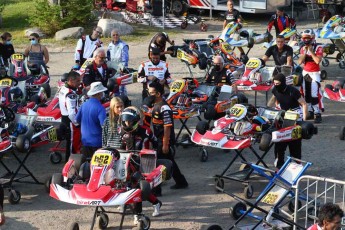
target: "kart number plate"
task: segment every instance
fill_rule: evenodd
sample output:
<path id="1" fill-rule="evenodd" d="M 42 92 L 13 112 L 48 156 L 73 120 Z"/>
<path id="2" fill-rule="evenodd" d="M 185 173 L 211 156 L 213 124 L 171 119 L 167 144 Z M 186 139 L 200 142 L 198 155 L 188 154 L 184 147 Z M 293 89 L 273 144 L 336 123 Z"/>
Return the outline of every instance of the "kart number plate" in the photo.
<path id="1" fill-rule="evenodd" d="M 12 80 L 8 78 L 6 78 L 1 80 L 0 81 L 0 87 L 10 87 L 12 84 Z"/>
<path id="2" fill-rule="evenodd" d="M 108 154 L 102 153 L 95 153 L 93 157 L 92 156 L 91 165 L 96 166 L 106 166 L 110 164 L 112 159 L 112 156 Z"/>
<path id="3" fill-rule="evenodd" d="M 182 59 L 184 55 L 183 56 L 183 52 L 179 49 L 177 51 L 177 57 L 178 59 Z"/>
<path id="4" fill-rule="evenodd" d="M 222 43 L 222 48 L 228 53 L 232 52 L 231 46 L 230 45 L 226 43 Z"/>
<path id="5" fill-rule="evenodd" d="M 24 60 L 24 55 L 22 54 L 14 54 L 10 57 L 14 60 Z"/>
<path id="6" fill-rule="evenodd" d="M 48 137 L 49 141 L 54 142 L 58 140 L 57 136 L 57 132 L 56 128 L 51 128 L 53 129 L 48 130 Z"/>
<path id="7" fill-rule="evenodd" d="M 295 121 L 299 119 L 298 118 L 301 116 L 296 112 L 290 111 L 287 111 L 284 116 L 284 119 L 289 120 Z"/>
<path id="8" fill-rule="evenodd" d="M 291 135 L 292 139 L 300 139 L 302 136 L 302 127 L 300 126 L 296 126 L 292 131 Z"/>
<path id="9" fill-rule="evenodd" d="M 264 198 L 262 201 L 264 203 L 271 205 L 275 204 L 277 200 L 278 196 L 278 194 L 272 193 L 268 193 Z"/>
<path id="10" fill-rule="evenodd" d="M 249 68 L 253 68 L 251 69 L 257 68 L 259 67 L 261 63 L 260 64 L 260 60 L 256 59 L 251 59 L 247 62 L 246 67 Z"/>
<path id="11" fill-rule="evenodd" d="M 230 110 L 230 116 L 233 117 L 241 117 L 241 115 L 245 112 L 245 108 L 243 107 L 241 106 L 243 105 L 234 105 Z"/>
<path id="12" fill-rule="evenodd" d="M 185 84 L 186 83 L 182 80 L 178 80 L 174 81 L 171 87 L 171 91 L 174 92 L 180 92 L 183 88 Z"/>

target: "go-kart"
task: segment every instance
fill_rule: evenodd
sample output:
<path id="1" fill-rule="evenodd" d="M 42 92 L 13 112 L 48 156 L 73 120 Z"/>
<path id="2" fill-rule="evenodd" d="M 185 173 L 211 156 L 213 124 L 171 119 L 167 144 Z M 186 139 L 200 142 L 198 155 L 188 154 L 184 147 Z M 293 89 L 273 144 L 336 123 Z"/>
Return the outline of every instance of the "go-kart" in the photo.
<path id="1" fill-rule="evenodd" d="M 324 89 L 324 93 L 323 96 L 333 101 L 341 102 L 345 102 L 345 80 L 339 80 L 341 81 L 336 80 L 331 84 L 326 84 Z"/>
<path id="2" fill-rule="evenodd" d="M 98 150 L 94 153 L 90 163 L 84 160 L 81 155 L 72 155 L 64 167 L 61 173 L 55 173 L 52 177 L 50 187 L 50 196 L 61 201 L 72 204 L 96 207 L 91 229 L 94 227 L 96 217 L 100 227 L 106 228 L 109 222 L 106 210 L 102 207 L 108 206 L 125 205 L 125 212 L 117 212 L 123 216 L 120 225 L 121 230 L 124 218 L 124 215 L 129 215 L 126 212 L 126 207 L 131 204 L 141 202 L 147 200 L 151 192 L 151 189 L 157 186 L 170 177 L 171 161 L 160 164 L 158 161 L 156 166 L 156 152 L 152 150 L 144 149 L 138 153 L 127 151 L 120 152 L 113 148 L 104 148 Z M 139 212 L 140 229 L 150 229 L 150 218 Z M 75 222 L 73 226 L 79 226 Z"/>
<path id="3" fill-rule="evenodd" d="M 51 95 L 51 89 L 49 84 L 50 80 L 49 74 L 45 66 L 36 64 L 31 64 L 26 62 L 24 54 L 16 53 L 11 55 L 9 66 L 8 75 L 18 80 L 19 82 L 24 81 L 25 83 L 25 91 L 27 96 L 27 100 L 30 100 L 30 97 L 38 93 L 41 87 L 43 87 L 49 99 Z"/>

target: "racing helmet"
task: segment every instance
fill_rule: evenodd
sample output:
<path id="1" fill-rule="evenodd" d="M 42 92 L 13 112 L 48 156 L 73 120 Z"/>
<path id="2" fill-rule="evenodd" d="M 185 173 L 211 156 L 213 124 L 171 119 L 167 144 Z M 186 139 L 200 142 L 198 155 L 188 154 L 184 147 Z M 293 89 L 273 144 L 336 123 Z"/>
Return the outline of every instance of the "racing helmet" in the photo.
<path id="1" fill-rule="evenodd" d="M 258 114 L 258 112 L 256 108 L 254 108 L 256 107 L 250 104 L 248 104 L 247 107 L 247 113 L 246 117 L 251 120 L 252 119 L 254 119 L 252 118 Z"/>
<path id="2" fill-rule="evenodd" d="M 307 45 L 308 45 L 315 41 L 315 34 L 313 30 L 314 29 L 307 29 L 303 31 L 301 37 L 302 35 L 302 40 L 306 46 Z"/>
<path id="3" fill-rule="evenodd" d="M 140 112 L 134 107 L 129 107 L 124 109 L 120 116 L 121 126 L 125 132 L 131 132 L 137 129 L 141 120 Z"/>
<path id="4" fill-rule="evenodd" d="M 19 102 L 23 100 L 24 96 L 22 90 L 18 87 L 14 87 L 16 88 L 13 88 L 9 91 L 10 101 L 15 102 Z"/>

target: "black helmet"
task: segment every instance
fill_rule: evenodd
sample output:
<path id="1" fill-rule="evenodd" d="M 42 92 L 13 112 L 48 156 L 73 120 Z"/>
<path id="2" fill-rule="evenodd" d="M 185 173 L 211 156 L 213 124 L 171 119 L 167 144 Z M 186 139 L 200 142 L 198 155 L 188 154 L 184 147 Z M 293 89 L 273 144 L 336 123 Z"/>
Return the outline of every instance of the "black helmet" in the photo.
<path id="1" fill-rule="evenodd" d="M 252 119 L 254 116 L 258 115 L 258 112 L 256 108 L 254 108 L 256 107 L 250 104 L 248 104 L 247 107 L 247 117 L 248 119 Z"/>
<path id="2" fill-rule="evenodd" d="M 9 92 L 9 96 L 10 96 L 9 100 L 13 102 L 18 102 L 22 101 L 22 100 L 24 96 L 22 90 L 18 87 L 14 87 L 16 88 L 12 88 Z"/>
<path id="3" fill-rule="evenodd" d="M 131 132 L 137 129 L 139 125 L 141 119 L 139 110 L 135 109 L 135 107 L 127 107 L 129 108 L 125 108 L 121 114 L 120 118 L 121 124 L 121 126 L 125 132 Z"/>

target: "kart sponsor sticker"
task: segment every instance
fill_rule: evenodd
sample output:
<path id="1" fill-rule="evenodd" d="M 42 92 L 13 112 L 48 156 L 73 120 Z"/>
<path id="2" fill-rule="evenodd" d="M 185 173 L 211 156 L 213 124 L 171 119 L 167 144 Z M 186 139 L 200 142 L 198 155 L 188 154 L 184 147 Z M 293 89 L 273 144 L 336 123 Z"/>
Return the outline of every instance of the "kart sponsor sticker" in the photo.
<path id="1" fill-rule="evenodd" d="M 19 53 L 14 53 L 16 54 L 12 54 L 11 57 L 13 60 L 24 60 L 24 55 Z"/>
<path id="2" fill-rule="evenodd" d="M 302 138 L 302 127 L 300 126 L 296 126 L 292 131 L 291 135 L 292 139 L 298 139 Z"/>
<path id="3" fill-rule="evenodd" d="M 171 89 L 172 92 L 180 92 L 183 88 L 185 85 L 185 84 L 184 80 L 177 80 L 173 82 L 170 89 Z"/>
<path id="4" fill-rule="evenodd" d="M 48 137 L 49 141 L 54 142 L 58 140 L 57 136 L 57 132 L 56 128 L 51 128 L 53 129 L 48 130 Z"/>
<path id="5" fill-rule="evenodd" d="M 284 119 L 288 120 L 297 121 L 295 120 L 299 119 L 300 116 L 299 113 L 292 111 L 287 111 L 284 116 Z"/>
<path id="6" fill-rule="evenodd" d="M 247 68 L 251 68 L 252 69 L 257 68 L 261 65 L 261 61 L 260 60 L 255 58 L 256 59 L 252 58 L 254 59 L 249 59 L 249 60 L 246 65 Z"/>
<path id="7" fill-rule="evenodd" d="M 183 51 L 179 49 L 177 51 L 177 57 L 178 59 L 182 59 L 184 56 Z"/>
<path id="8" fill-rule="evenodd" d="M 0 80 L 0 87 L 10 87 L 12 84 L 12 79 L 8 78 L 3 78 L 5 79 Z"/>
<path id="9" fill-rule="evenodd" d="M 86 205 L 99 206 L 101 202 L 102 201 L 88 201 L 78 200 L 75 202 L 79 205 Z"/>
<path id="10" fill-rule="evenodd" d="M 269 192 L 263 199 L 262 202 L 267 204 L 271 205 L 275 204 L 279 196 L 277 193 L 273 192 Z"/>
<path id="11" fill-rule="evenodd" d="M 232 51 L 231 46 L 227 43 L 221 43 L 221 45 L 222 49 L 226 51 L 227 53 L 231 53 Z"/>
<path id="12" fill-rule="evenodd" d="M 94 166 L 106 166 L 111 164 L 112 158 L 111 154 L 108 153 L 110 152 L 96 152 L 93 156 L 91 161 L 91 165 Z"/>
<path id="13" fill-rule="evenodd" d="M 236 118 L 242 117 L 240 116 L 246 112 L 246 110 L 245 106 L 238 104 L 234 105 L 230 110 L 230 116 L 233 117 L 238 117 Z"/>

